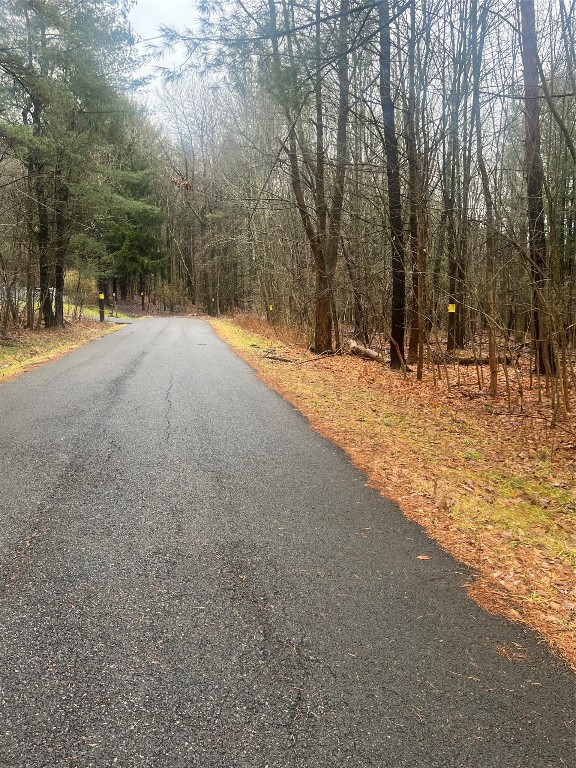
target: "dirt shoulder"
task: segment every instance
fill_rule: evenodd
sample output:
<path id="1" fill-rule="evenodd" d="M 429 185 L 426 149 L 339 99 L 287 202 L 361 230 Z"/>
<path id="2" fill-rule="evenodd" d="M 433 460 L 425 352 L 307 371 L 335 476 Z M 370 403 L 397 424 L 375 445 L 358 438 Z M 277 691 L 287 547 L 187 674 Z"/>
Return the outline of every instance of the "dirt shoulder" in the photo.
<path id="1" fill-rule="evenodd" d="M 486 609 L 515 621 L 522 621 L 541 634 L 553 650 L 576 669 L 576 436 L 567 422 L 550 429 L 543 403 L 524 397 L 521 413 L 510 413 L 506 394 L 494 399 L 463 386 L 448 388 L 440 380 L 419 382 L 376 363 L 349 356 L 316 358 L 302 348 L 240 327 L 229 320 L 211 320 L 216 332 L 252 365 L 264 381 L 281 394 L 308 418 L 312 427 L 340 446 L 368 477 L 368 483 L 396 502 L 407 516 L 419 523 L 443 548 L 475 571 L 476 577 L 468 587 L 470 595 Z M 522 649 L 502 649 L 504 655 L 521 659 Z"/>
<path id="2" fill-rule="evenodd" d="M 90 320 L 68 321 L 64 328 L 45 329 L 29 331 L 21 330 L 4 338 L 0 338 L 0 384 L 12 379 L 44 363 L 57 359 L 94 339 L 117 330 L 121 326 Z"/>

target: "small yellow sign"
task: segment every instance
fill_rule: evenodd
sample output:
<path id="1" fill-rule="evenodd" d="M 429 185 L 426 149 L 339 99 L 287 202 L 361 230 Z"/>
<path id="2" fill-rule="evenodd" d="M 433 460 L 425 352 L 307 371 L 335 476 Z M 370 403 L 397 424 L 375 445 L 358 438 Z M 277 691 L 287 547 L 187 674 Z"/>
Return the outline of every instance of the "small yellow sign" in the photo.
<path id="1" fill-rule="evenodd" d="M 104 293 L 100 293 L 99 295 L 99 299 L 102 300 L 104 300 L 105 296 L 104 297 Z"/>
<path id="2" fill-rule="evenodd" d="M 269 311 L 272 312 L 273 310 L 273 305 L 269 305 Z"/>
<path id="3" fill-rule="evenodd" d="M 455 313 L 456 311 L 456 304 L 449 304 L 448 307 L 448 312 L 451 313 Z"/>

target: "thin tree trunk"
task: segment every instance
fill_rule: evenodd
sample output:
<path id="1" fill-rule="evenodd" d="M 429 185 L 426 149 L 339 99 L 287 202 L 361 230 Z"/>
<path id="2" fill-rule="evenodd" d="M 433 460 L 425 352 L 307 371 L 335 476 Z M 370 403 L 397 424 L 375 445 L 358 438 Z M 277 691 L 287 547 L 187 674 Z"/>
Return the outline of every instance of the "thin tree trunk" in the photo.
<path id="1" fill-rule="evenodd" d="M 41 317 L 46 328 L 53 327 L 55 318 L 53 311 L 50 287 L 49 238 L 50 232 L 46 190 L 45 169 L 44 163 L 37 158 L 32 164 L 32 168 L 38 220 L 36 236 L 38 248 L 39 268 L 39 282 Z"/>
<path id="2" fill-rule="evenodd" d="M 326 262 L 331 300 L 334 329 L 337 348 L 342 348 L 334 290 L 334 280 L 337 266 L 339 249 L 341 238 L 342 218 L 346 180 L 346 171 L 349 163 L 348 142 L 348 129 L 350 90 L 348 62 L 348 22 L 349 0 L 340 0 L 340 18 L 337 73 L 338 72 L 339 95 L 337 125 L 336 146 L 335 175 L 330 212 L 330 220 L 327 241 L 324 249 Z"/>
<path id="3" fill-rule="evenodd" d="M 540 100 L 537 45 L 534 0 L 519 0 L 521 25 L 523 70 L 524 78 L 525 144 L 525 158 L 528 202 L 529 254 L 532 276 L 534 297 L 533 316 L 534 333 L 540 372 L 549 375 L 551 371 L 550 341 L 547 329 L 546 314 L 547 313 L 545 287 L 547 272 L 546 255 L 545 217 L 543 201 L 543 189 L 544 175 L 540 149 Z"/>
<path id="4" fill-rule="evenodd" d="M 69 238 L 68 224 L 66 214 L 66 210 L 69 197 L 69 188 L 63 181 L 61 175 L 61 168 L 57 167 L 56 172 L 55 219 L 55 323 L 59 328 L 64 326 L 64 288 L 65 258 L 68 246 Z"/>
<path id="5" fill-rule="evenodd" d="M 43 321 L 46 328 L 51 327 L 54 323 L 54 317 L 50 287 L 49 243 L 50 235 L 50 225 L 48 209 L 47 181 L 46 176 L 46 164 L 42 155 L 42 148 L 34 147 L 28 162 L 28 175 L 34 192 L 37 215 L 36 238 L 38 249 L 39 273 L 40 308 L 39 324 Z M 30 94 L 30 105 L 22 113 L 26 125 L 31 114 L 33 134 L 35 138 L 41 137 L 43 132 L 43 115 L 44 105 L 40 96 Z M 45 21 L 41 14 L 37 13 L 36 18 L 40 34 L 40 82 L 48 76 L 48 70 L 46 54 L 47 47 L 46 28 Z M 26 11 L 26 20 L 28 29 L 29 63 L 32 63 L 32 23 Z"/>
<path id="6" fill-rule="evenodd" d="M 424 249 L 423 226 L 422 193 L 421 177 L 417 154 L 416 129 L 416 76 L 415 72 L 416 46 L 416 11 L 415 0 L 412 0 L 410 8 L 410 37 L 408 43 L 408 76 L 409 86 L 406 122 L 406 141 L 409 175 L 410 233 L 410 243 L 412 274 L 412 298 L 410 312 L 410 331 L 407 360 L 409 364 L 418 364 L 418 378 L 422 378 L 423 338 L 423 273 Z"/>
<path id="7" fill-rule="evenodd" d="M 460 322 L 458 318 L 463 309 L 458 299 L 457 286 L 458 276 L 456 236 L 456 217 L 455 213 L 456 205 L 455 195 L 456 179 L 456 166 L 458 162 L 459 143 L 458 134 L 458 107 L 460 100 L 460 75 L 459 70 L 454 73 L 449 107 L 450 111 L 448 123 L 448 147 L 444 157 L 443 184 L 443 198 L 444 210 L 442 216 L 446 224 L 446 238 L 448 257 L 449 303 L 454 311 L 449 312 L 448 319 L 447 350 L 450 352 L 458 347 L 458 326 Z M 441 311 L 445 312 L 447 307 L 442 307 Z M 457 59 L 455 66 L 460 67 Z"/>
<path id="8" fill-rule="evenodd" d="M 471 23 L 473 66 L 472 125 L 475 129 L 476 139 L 476 155 L 482 183 L 483 194 L 486 211 L 486 237 L 485 241 L 486 255 L 486 319 L 488 330 L 488 354 L 490 373 L 489 393 L 493 397 L 497 396 L 498 376 L 498 360 L 496 344 L 496 335 L 494 289 L 494 207 L 489 178 L 484 159 L 482 136 L 480 106 L 480 82 L 482 55 L 484 46 L 486 17 L 482 14 L 482 28 L 478 29 L 479 24 L 477 0 L 472 0 L 471 9 Z"/>
<path id="9" fill-rule="evenodd" d="M 34 328 L 35 303 L 35 275 L 34 252 L 33 244 L 35 239 L 34 231 L 32 201 L 33 197 L 31 193 L 33 189 L 30 168 L 29 166 L 27 185 L 28 193 L 27 210 L 28 226 L 27 249 L 26 280 L 26 326 L 29 330 Z"/>
<path id="10" fill-rule="evenodd" d="M 378 6 L 380 33 L 379 63 L 380 67 L 380 97 L 383 121 L 388 193 L 388 210 L 390 223 L 392 254 L 392 309 L 390 349 L 391 369 L 405 368 L 404 351 L 405 323 L 405 256 L 403 238 L 403 231 L 399 153 L 395 122 L 395 111 L 391 88 L 391 54 L 390 13 L 388 0 L 380 0 Z"/>

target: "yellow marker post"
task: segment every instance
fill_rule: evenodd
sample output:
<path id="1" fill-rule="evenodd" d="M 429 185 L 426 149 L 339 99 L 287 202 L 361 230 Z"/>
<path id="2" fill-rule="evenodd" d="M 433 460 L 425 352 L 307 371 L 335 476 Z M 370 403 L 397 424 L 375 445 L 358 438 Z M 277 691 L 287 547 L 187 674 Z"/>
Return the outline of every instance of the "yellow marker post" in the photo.
<path id="1" fill-rule="evenodd" d="M 103 292 L 99 292 L 99 318 L 100 322 L 104 322 L 105 320 L 105 296 Z"/>

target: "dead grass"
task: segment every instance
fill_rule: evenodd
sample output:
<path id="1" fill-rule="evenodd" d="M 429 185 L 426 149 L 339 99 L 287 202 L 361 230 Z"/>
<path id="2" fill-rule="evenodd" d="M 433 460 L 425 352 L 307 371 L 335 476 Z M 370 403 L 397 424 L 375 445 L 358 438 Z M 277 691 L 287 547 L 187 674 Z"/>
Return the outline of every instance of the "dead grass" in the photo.
<path id="1" fill-rule="evenodd" d="M 31 370 L 41 364 L 58 358 L 94 339 L 117 330 L 120 326 L 88 320 L 68 322 L 63 329 L 21 330 L 5 338 L 0 338 L 0 383 L 13 379 L 25 372 Z"/>
<path id="2" fill-rule="evenodd" d="M 264 325 L 240 328 L 237 322 L 221 319 L 212 321 L 217 332 L 257 370 L 261 378 L 305 414 L 313 427 L 343 448 L 355 464 L 367 474 L 370 484 L 397 502 L 406 515 L 421 524 L 442 547 L 474 570 L 477 576 L 469 586 L 470 595 L 489 610 L 515 621 L 522 621 L 540 633 L 554 650 L 576 669 L 576 469 L 575 436 L 568 422 L 551 429 L 546 404 L 524 392 L 521 413 L 509 413 L 505 394 L 493 399 L 482 393 L 473 397 L 461 370 L 460 387 L 447 388 L 444 382 L 406 377 L 379 364 L 344 355 L 315 359 L 298 340 L 282 341 L 281 334 Z M 297 361 L 293 363 L 271 359 L 271 351 L 277 357 Z"/>

